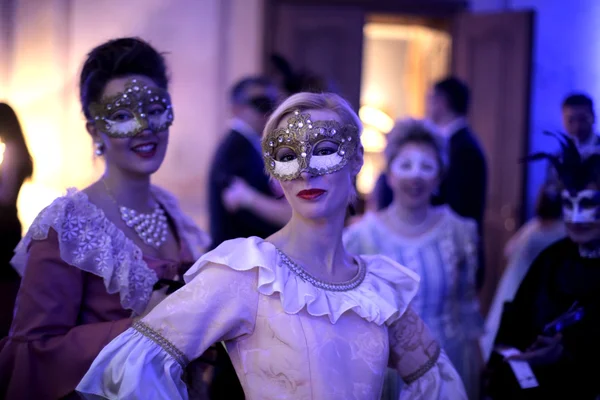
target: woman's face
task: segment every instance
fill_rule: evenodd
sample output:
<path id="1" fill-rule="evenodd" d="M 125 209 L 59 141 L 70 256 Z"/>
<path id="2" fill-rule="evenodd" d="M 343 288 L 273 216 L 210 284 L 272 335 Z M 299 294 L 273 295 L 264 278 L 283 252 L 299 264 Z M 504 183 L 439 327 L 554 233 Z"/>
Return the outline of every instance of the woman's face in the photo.
<path id="1" fill-rule="evenodd" d="M 402 206 L 408 208 L 417 208 L 429 204 L 431 196 L 439 184 L 440 176 L 440 166 L 434 149 L 429 145 L 418 143 L 406 143 L 400 150 L 389 166 L 389 183 L 393 190 L 395 200 Z"/>
<path id="2" fill-rule="evenodd" d="M 563 216 L 569 237 L 576 243 L 581 244 L 587 244 L 600 240 L 600 192 L 594 187 L 589 188 L 575 193 L 571 193 L 566 190 L 562 191 L 563 207 Z"/>
<path id="3" fill-rule="evenodd" d="M 100 101 L 91 105 L 90 110 L 94 119 L 93 127 L 88 129 L 97 143 L 101 143 L 103 147 L 107 168 L 116 168 L 131 175 L 150 175 L 157 171 L 164 160 L 167 148 L 169 135 L 169 127 L 173 120 L 173 116 L 170 98 L 168 92 L 160 88 L 150 79 L 144 76 L 135 75 L 110 80 L 105 87 Z"/>
<path id="4" fill-rule="evenodd" d="M 294 212 L 304 218 L 313 220 L 326 219 L 341 214 L 345 215 L 346 210 L 354 190 L 353 179 L 360 169 L 362 162 L 360 147 L 343 167 L 334 172 L 319 174 L 308 171 L 309 166 L 293 179 L 279 181 L 286 198 L 291 206 Z M 320 165 L 321 161 L 330 160 L 332 156 L 340 152 L 341 143 L 335 140 L 321 139 L 310 146 L 312 165 Z M 281 166 L 287 163 L 294 164 L 299 156 L 289 147 L 281 146 L 274 152 L 274 158 Z M 327 110 L 307 110 L 313 122 L 320 121 L 335 121 L 341 124 L 342 122 L 335 112 Z M 277 128 L 287 127 L 287 118 L 283 118 Z"/>

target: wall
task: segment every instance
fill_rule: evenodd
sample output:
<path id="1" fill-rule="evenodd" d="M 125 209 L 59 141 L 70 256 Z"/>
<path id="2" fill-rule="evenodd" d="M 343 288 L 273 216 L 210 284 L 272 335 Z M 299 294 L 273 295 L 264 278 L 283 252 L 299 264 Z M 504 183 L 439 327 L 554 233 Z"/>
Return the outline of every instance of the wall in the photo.
<path id="1" fill-rule="evenodd" d="M 505 10 L 535 10 L 536 16 L 534 35 L 534 49 L 532 81 L 530 151 L 553 150 L 557 148 L 555 142 L 541 133 L 545 130 L 562 130 L 560 111 L 560 105 L 564 97 L 571 91 L 583 91 L 588 93 L 600 103 L 600 70 L 598 63 L 600 55 L 598 22 L 600 18 L 600 2 L 596 0 L 578 0 L 574 1 L 556 0 L 471 0 L 471 9 L 475 12 L 497 12 Z M 542 162 L 530 165 L 528 176 L 528 196 L 527 212 L 531 215 L 537 190 L 543 182 L 545 166 Z"/>
<path id="2" fill-rule="evenodd" d="M 175 122 L 171 130 L 170 145 L 166 160 L 153 181 L 171 190 L 179 197 L 182 207 L 206 228 L 206 175 L 215 147 L 225 131 L 228 116 L 226 93 L 231 83 L 243 75 L 259 72 L 261 68 L 262 18 L 263 0 L 131 0 L 127 1 L 113 0 L 11 0 L 14 5 L 12 32 L 3 34 L 0 49 L 4 79 L 0 99 L 7 100 L 16 108 L 22 120 L 36 169 L 34 180 L 22 189 L 19 204 L 23 224 L 27 226 L 41 209 L 70 186 L 84 187 L 99 177 L 103 169 L 101 161 L 94 159 L 91 141 L 84 128 L 84 120 L 78 104 L 77 76 L 86 54 L 93 47 L 110 38 L 133 35 L 143 37 L 161 51 L 166 52 L 172 75 L 171 92 L 175 108 Z"/>

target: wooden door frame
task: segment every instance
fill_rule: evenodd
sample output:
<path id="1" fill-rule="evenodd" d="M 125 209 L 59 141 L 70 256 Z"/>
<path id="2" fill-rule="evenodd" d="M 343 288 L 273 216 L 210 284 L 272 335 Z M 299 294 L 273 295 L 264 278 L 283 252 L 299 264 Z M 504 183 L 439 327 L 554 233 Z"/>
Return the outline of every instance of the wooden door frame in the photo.
<path id="1" fill-rule="evenodd" d="M 277 7 L 282 4 L 319 6 L 328 7 L 361 7 L 365 13 L 379 20 L 386 19 L 390 20 L 405 17 L 409 17 L 414 22 L 413 18 L 436 19 L 451 21 L 454 16 L 469 9 L 469 2 L 465 0 L 422 0 L 418 1 L 412 0 L 264 0 L 263 17 L 263 46 L 262 69 L 265 73 L 271 70 L 269 58 L 274 48 L 273 37 Z"/>
<path id="2" fill-rule="evenodd" d="M 528 133 L 522 139 L 522 146 L 523 152 L 522 157 L 526 157 L 529 153 L 531 132 L 531 106 L 533 67 L 534 33 L 536 21 L 536 15 L 534 11 L 519 11 L 527 13 L 527 17 L 530 21 L 529 28 L 529 36 L 531 39 L 528 45 L 530 57 L 530 67 L 526 74 L 527 84 L 529 88 L 527 94 L 526 103 L 530 106 L 523 109 L 524 119 L 522 130 Z M 517 227 L 521 227 L 528 218 L 527 211 L 528 197 L 527 193 L 529 168 L 528 163 L 522 163 L 521 168 L 520 207 L 518 215 L 516 216 L 517 222 Z M 450 57 L 450 71 L 454 71 L 455 67 L 456 57 Z M 458 28 L 455 24 L 450 31 L 451 37 L 456 37 Z M 455 54 L 454 43 L 452 53 Z"/>

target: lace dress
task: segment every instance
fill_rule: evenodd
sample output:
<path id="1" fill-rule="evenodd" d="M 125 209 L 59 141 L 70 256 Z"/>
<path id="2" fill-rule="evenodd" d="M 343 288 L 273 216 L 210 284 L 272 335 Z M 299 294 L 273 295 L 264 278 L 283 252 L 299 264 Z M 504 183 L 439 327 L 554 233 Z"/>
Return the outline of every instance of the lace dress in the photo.
<path id="1" fill-rule="evenodd" d="M 475 276 L 477 269 L 477 228 L 475 222 L 458 216 L 448 206 L 442 206 L 442 217 L 432 229 L 419 237 L 406 237 L 386 226 L 379 214 L 369 213 L 359 222 L 349 227 L 344 234 L 344 243 L 349 252 L 356 254 L 379 254 L 384 255 L 400 263 L 416 273 L 421 277 L 420 287 L 413 303 L 415 310 L 429 328 L 444 349 L 463 380 L 470 398 L 478 399 L 479 378 L 482 365 L 480 361 L 478 339 L 482 334 L 484 321 L 480 313 L 475 286 Z"/>
<path id="2" fill-rule="evenodd" d="M 0 342 L 0 398 L 13 399 L 53 399 L 75 397 L 74 389 L 102 348 L 131 325 L 133 313 L 143 312 L 150 298 L 155 283 L 162 278 L 173 279 L 186 264 L 188 268 L 209 244 L 209 237 L 197 228 L 191 220 L 183 215 L 175 199 L 162 189 L 153 187 L 154 195 L 170 217 L 180 242 L 180 255 L 178 260 L 163 260 L 147 256 L 120 230 L 105 217 L 103 211 L 90 202 L 85 193 L 72 189 L 63 197 L 57 199 L 38 215 L 27 234 L 17 247 L 12 264 L 23 278 L 15 309 L 15 316 L 9 336 Z"/>
<path id="3" fill-rule="evenodd" d="M 346 284 L 354 288 L 335 286 L 324 289 L 311 284 L 305 275 L 303 280 L 285 261 L 285 256 L 270 243 L 254 237 L 228 241 L 204 256 L 185 274 L 186 285 L 160 304 L 140 322 L 120 335 L 101 351 L 77 389 L 85 398 L 132 399 L 188 399 L 187 387 L 182 378 L 185 367 L 213 343 L 224 340 L 247 399 L 305 399 L 324 400 L 379 399 L 387 365 L 393 366 L 410 382 L 401 399 L 466 399 L 462 383 L 445 354 L 431 337 L 420 319 L 408 306 L 418 288 L 418 277 L 412 272 L 386 258 L 377 256 L 357 258 L 360 271 L 356 279 Z"/>

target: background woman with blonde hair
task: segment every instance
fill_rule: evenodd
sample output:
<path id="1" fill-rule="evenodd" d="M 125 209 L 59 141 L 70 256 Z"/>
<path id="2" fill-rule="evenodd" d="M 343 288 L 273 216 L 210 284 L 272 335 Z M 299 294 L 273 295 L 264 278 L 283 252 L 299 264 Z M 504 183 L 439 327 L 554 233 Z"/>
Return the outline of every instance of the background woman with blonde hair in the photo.
<path id="1" fill-rule="evenodd" d="M 462 378 L 470 398 L 476 399 L 481 365 L 477 340 L 482 332 L 483 319 L 479 313 L 475 289 L 475 273 L 477 269 L 477 230 L 475 222 L 458 216 L 447 206 L 434 207 L 430 203 L 430 199 L 440 182 L 448 163 L 444 143 L 425 123 L 411 119 L 399 121 L 389 134 L 386 152 L 388 182 L 394 193 L 392 205 L 379 212 L 367 214 L 357 223 L 349 227 L 343 237 L 347 249 L 354 254 L 379 254 L 387 256 L 416 272 L 421 278 L 420 288 L 413 303 L 414 308 L 446 351 Z"/>
<path id="2" fill-rule="evenodd" d="M 255 237 L 227 241 L 201 258 L 185 275 L 186 285 L 160 304 L 148 315 L 104 348 L 78 387 L 79 392 L 90 398 L 128 399 L 143 398 L 185 399 L 189 397 L 182 376 L 187 363 L 197 358 L 212 343 L 224 340 L 248 399 L 379 399 L 386 369 L 389 364 L 410 383 L 403 392 L 402 399 L 465 399 L 464 388 L 454 369 L 421 320 L 409 305 L 418 288 L 418 276 L 383 256 L 352 256 L 345 250 L 342 240 L 346 208 L 354 193 L 353 180 L 363 164 L 363 151 L 360 141 L 361 123 L 347 102 L 337 95 L 300 93 L 288 98 L 271 116 L 265 128 L 262 146 L 265 163 L 271 175 L 279 181 L 292 210 L 291 219 L 285 227 L 265 240 Z"/>

